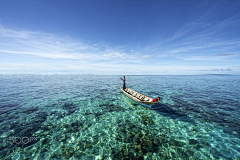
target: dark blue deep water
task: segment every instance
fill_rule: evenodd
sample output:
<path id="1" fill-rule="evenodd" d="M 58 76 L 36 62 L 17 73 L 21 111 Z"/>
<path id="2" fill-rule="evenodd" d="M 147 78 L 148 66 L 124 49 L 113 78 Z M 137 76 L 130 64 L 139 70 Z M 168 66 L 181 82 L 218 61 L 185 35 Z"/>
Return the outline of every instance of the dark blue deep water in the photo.
<path id="1" fill-rule="evenodd" d="M 149 109 L 137 104 L 119 91 L 122 84 L 118 76 L 88 75 L 0 75 L 0 159 L 99 159 L 225 159 L 240 159 L 240 76 L 228 75 L 173 76 L 126 76 L 126 85 L 131 89 L 153 98 L 161 96 L 160 102 Z"/>

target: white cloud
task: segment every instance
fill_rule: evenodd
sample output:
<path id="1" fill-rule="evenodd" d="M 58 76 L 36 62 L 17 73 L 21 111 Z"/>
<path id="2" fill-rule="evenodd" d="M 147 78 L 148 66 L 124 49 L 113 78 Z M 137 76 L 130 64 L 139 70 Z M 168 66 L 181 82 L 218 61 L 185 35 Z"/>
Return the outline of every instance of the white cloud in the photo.
<path id="1" fill-rule="evenodd" d="M 149 55 L 148 55 L 143 55 L 141 56 L 138 57 L 144 59 L 151 58 L 153 57 Z"/>
<path id="2" fill-rule="evenodd" d="M 234 39 L 224 38 L 229 33 L 229 29 L 240 26 L 239 17 L 237 16 L 233 16 L 221 21 L 212 21 L 206 20 L 207 16 L 205 15 L 193 21 L 187 23 L 183 26 L 174 32 L 171 37 L 165 39 L 144 47 L 143 50 L 151 55 L 151 56 L 156 55 L 159 57 L 174 57 L 178 58 L 182 56 L 182 54 L 187 54 L 191 57 L 196 57 L 194 58 L 185 58 L 185 60 L 191 61 L 191 60 L 195 61 L 196 59 L 200 60 L 205 58 L 200 57 L 206 55 L 210 56 L 214 54 L 216 55 L 216 52 L 225 53 L 226 51 L 229 55 L 235 52 L 239 52 L 240 43 L 240 39 Z M 223 54 L 218 54 L 218 56 L 223 56 Z M 218 62 L 220 60 L 215 58 Z M 214 61 L 214 58 L 210 59 Z"/>
<path id="3" fill-rule="evenodd" d="M 125 59 L 127 55 L 122 51 L 124 46 L 109 47 L 109 46 L 101 43 L 97 44 L 93 44 L 77 40 L 72 39 L 68 37 L 65 37 L 47 33 L 41 32 L 36 31 L 36 32 L 31 31 L 17 30 L 10 29 L 0 26 L 0 54 L 8 54 L 29 55 L 53 59 L 82 59 L 90 61 L 95 61 L 99 60 L 103 57 L 117 57 L 120 59 Z"/>
<path id="4" fill-rule="evenodd" d="M 194 71 L 233 71 L 233 70 L 229 68 L 225 69 L 219 68 L 221 69 L 209 69 L 197 70 Z"/>
<path id="5" fill-rule="evenodd" d="M 90 70 L 99 73 L 103 71 L 112 71 L 110 72 L 119 71 L 128 71 L 130 72 L 129 68 L 133 68 L 132 72 L 136 72 L 133 65 L 141 64 L 140 59 L 136 58 L 138 56 L 133 54 L 133 49 L 126 54 L 124 46 L 117 46 L 111 47 L 101 42 L 92 44 L 82 41 L 77 40 L 67 37 L 42 32 L 38 32 L 19 30 L 15 30 L 0 26 L 0 56 L 9 57 L 7 61 L 1 61 L 0 72 L 36 72 L 58 72 L 62 71 L 67 72 L 67 71 L 72 72 L 81 72 Z M 21 62 L 22 59 L 26 61 Z M 31 62 L 32 59 L 35 62 Z M 21 60 L 18 60 L 19 57 Z"/>

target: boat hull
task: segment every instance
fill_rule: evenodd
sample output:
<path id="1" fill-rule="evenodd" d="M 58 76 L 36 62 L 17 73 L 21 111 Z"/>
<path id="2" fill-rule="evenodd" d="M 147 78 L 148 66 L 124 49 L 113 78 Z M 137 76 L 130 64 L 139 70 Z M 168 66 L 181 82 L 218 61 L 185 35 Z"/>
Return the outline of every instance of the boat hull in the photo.
<path id="1" fill-rule="evenodd" d="M 149 108 L 150 107 L 153 105 L 157 104 L 158 102 L 147 101 L 141 100 L 137 98 L 131 94 L 130 94 L 124 90 L 122 90 L 124 89 L 120 87 L 120 88 L 125 95 L 137 103 L 141 105 L 145 105 L 144 106 Z M 150 99 L 151 101 L 152 99 L 150 97 L 144 96 Z M 132 91 L 138 94 L 143 95 L 139 93 L 138 93 L 134 91 Z"/>

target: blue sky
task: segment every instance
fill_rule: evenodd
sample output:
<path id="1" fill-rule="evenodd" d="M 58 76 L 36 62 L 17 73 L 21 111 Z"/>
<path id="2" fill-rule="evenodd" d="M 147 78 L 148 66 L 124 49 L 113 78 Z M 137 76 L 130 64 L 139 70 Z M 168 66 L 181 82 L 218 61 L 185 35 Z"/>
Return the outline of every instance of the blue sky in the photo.
<path id="1" fill-rule="evenodd" d="M 31 74 L 64 74 L 68 73 L 79 74 L 114 74 L 118 75 L 153 74 L 235 74 L 240 74 L 240 1 L 236 0 L 150 0 L 74 0 L 67 1 L 63 0 L 53 0 L 49 1 L 45 0 L 0 0 L 0 74 L 22 73 Z"/>

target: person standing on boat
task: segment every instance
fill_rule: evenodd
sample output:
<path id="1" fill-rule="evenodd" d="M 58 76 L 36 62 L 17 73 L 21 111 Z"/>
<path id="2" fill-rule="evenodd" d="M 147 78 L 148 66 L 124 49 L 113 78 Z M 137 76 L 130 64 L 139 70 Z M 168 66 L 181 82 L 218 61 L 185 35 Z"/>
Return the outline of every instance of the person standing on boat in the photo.
<path id="1" fill-rule="evenodd" d="M 125 75 L 123 79 L 120 77 L 120 78 L 123 82 L 123 90 L 125 90 L 126 89 L 125 80 L 126 82 Z"/>

